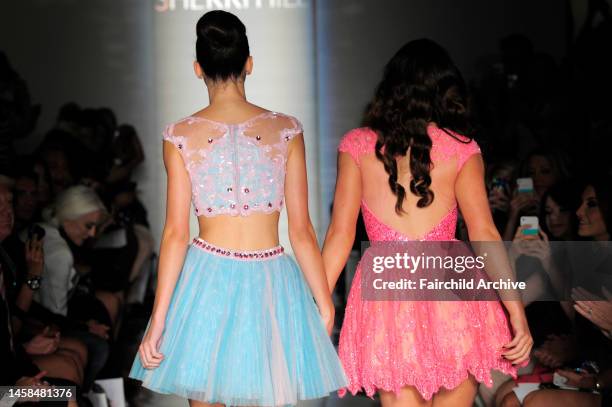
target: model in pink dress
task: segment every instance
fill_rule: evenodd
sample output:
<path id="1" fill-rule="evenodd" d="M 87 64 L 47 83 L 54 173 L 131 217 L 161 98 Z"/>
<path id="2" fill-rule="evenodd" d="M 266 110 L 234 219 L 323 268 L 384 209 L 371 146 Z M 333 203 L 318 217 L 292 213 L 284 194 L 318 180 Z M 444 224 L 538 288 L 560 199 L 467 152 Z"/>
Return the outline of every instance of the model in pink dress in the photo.
<path id="1" fill-rule="evenodd" d="M 329 283 L 332 290 L 348 256 L 355 234 L 356 219 L 361 209 L 369 241 L 454 240 L 459 208 L 465 220 L 472 241 L 499 241 L 500 237 L 492 221 L 485 190 L 482 159 L 476 142 L 444 126 L 444 122 L 461 123 L 461 112 L 451 121 L 454 113 L 440 112 L 440 106 L 449 105 L 449 91 L 456 111 L 461 102 L 461 77 L 444 50 L 431 41 L 419 40 L 405 45 L 387 66 L 383 80 L 368 114 L 369 127 L 355 129 L 347 133 L 340 142 L 338 174 L 332 219 L 326 238 L 323 253 Z M 532 343 L 521 301 L 504 301 L 509 319 L 500 301 L 370 301 L 362 298 L 362 267 L 358 265 L 349 296 L 340 338 L 339 353 L 349 380 L 348 391 L 354 394 L 363 389 L 369 397 L 380 390 L 382 405 L 429 405 L 472 406 L 478 382 L 492 385 L 491 370 L 496 369 L 516 377 L 517 365 L 527 362 Z M 409 89 L 413 84 L 444 63 L 451 67 L 436 73 L 435 77 L 444 79 L 447 88 L 432 81 L 422 86 L 419 93 Z M 402 90 L 418 99 L 401 98 Z M 440 90 L 440 100 L 431 95 Z M 394 96 L 386 98 L 391 88 Z M 423 69 L 415 65 L 424 61 Z M 427 85 L 435 89 L 428 94 Z M 399 129 L 391 127 L 400 123 Z"/>

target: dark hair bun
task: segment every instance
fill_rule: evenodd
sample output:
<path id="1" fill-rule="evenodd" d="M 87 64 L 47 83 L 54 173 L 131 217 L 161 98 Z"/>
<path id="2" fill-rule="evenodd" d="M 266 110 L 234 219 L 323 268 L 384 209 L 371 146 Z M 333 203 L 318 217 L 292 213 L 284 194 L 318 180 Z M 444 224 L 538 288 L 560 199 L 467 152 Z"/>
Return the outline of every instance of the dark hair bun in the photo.
<path id="1" fill-rule="evenodd" d="M 213 80 L 225 80 L 241 76 L 246 62 L 250 54 L 245 25 L 234 14 L 221 10 L 215 10 L 206 13 L 200 18 L 196 26 L 197 41 L 196 46 L 196 53 L 197 59 L 206 76 Z"/>

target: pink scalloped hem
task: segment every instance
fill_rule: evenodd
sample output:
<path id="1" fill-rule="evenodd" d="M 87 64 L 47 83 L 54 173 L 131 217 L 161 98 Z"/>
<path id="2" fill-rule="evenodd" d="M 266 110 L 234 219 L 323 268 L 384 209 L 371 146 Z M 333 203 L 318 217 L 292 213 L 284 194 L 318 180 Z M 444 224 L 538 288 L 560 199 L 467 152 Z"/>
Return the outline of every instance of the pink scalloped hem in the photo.
<path id="1" fill-rule="evenodd" d="M 429 400 L 443 387 L 447 389 L 451 389 L 455 388 L 468 378 L 468 373 L 472 374 L 478 383 L 482 383 L 491 388 L 493 384 L 491 376 L 491 370 L 497 370 L 505 374 L 510 375 L 513 379 L 517 378 L 517 368 L 505 362 L 494 362 L 489 368 L 477 368 L 472 366 L 464 369 L 455 376 L 441 378 L 437 374 L 432 375 L 433 378 L 407 374 L 401 379 L 391 384 L 392 379 L 387 379 L 381 378 L 369 380 L 364 380 L 360 383 L 356 380 L 350 379 L 350 384 L 346 387 L 338 390 L 339 397 L 343 397 L 349 392 L 354 395 L 363 390 L 371 399 L 378 390 L 391 391 L 398 395 L 402 388 L 408 386 L 414 386 L 425 400 Z"/>

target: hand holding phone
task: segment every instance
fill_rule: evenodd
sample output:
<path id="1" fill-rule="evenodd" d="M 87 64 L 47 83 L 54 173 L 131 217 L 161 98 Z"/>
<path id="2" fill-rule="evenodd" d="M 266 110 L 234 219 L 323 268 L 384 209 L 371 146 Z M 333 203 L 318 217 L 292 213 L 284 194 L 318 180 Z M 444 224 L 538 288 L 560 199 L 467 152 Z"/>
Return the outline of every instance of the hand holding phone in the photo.
<path id="1" fill-rule="evenodd" d="M 521 230 L 523 235 L 537 235 L 539 231 L 539 220 L 537 216 L 521 216 L 520 221 L 520 226 L 525 227 Z"/>
<path id="2" fill-rule="evenodd" d="M 523 178 L 518 178 L 516 182 L 517 182 L 517 189 L 518 193 L 532 193 L 534 192 L 534 188 L 533 179 L 530 177 L 525 177 Z"/>
<path id="3" fill-rule="evenodd" d="M 538 201 L 535 192 L 532 178 L 518 178 L 516 182 L 516 187 L 512 200 L 510 204 L 511 212 L 514 216 L 518 216 L 521 212 L 523 214 L 527 213 L 532 215 L 536 213 Z"/>

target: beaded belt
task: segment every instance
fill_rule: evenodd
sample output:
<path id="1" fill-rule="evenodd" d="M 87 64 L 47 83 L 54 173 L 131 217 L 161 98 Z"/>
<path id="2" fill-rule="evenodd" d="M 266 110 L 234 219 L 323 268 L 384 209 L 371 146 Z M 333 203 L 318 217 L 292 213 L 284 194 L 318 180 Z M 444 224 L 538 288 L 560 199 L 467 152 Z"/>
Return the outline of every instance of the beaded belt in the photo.
<path id="1" fill-rule="evenodd" d="M 211 253 L 230 258 L 245 260 L 250 260 L 265 259 L 277 257 L 283 254 L 284 250 L 283 246 L 277 246 L 272 248 L 257 250 L 238 250 L 225 248 L 216 246 L 198 237 L 193 239 L 192 244 L 197 247 Z"/>

